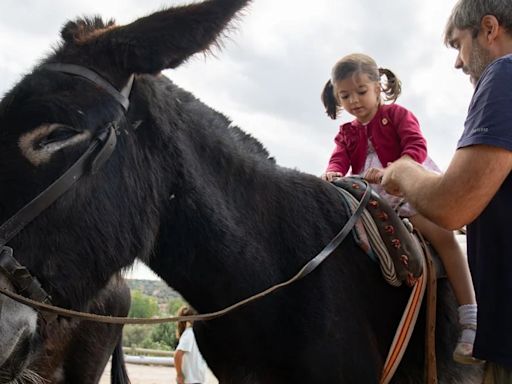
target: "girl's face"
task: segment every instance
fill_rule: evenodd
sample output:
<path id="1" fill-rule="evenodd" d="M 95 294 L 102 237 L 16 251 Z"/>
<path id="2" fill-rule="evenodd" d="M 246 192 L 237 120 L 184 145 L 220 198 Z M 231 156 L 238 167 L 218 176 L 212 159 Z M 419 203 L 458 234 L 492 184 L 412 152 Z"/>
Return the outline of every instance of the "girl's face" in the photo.
<path id="1" fill-rule="evenodd" d="M 355 117 L 362 123 L 368 123 L 376 114 L 380 104 L 380 96 L 381 90 L 379 82 L 371 80 L 367 74 L 363 73 L 359 73 L 337 82 L 334 88 L 335 96 L 342 108 Z"/>

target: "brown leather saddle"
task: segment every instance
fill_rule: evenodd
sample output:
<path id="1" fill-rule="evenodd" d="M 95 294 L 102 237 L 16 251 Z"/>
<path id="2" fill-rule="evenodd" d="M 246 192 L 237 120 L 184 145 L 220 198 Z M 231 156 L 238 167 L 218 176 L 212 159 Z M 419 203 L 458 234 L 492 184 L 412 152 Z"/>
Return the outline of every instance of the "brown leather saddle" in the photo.
<path id="1" fill-rule="evenodd" d="M 409 221 L 400 217 L 396 213 L 385 200 L 372 190 L 370 199 L 367 206 L 367 210 L 370 214 L 374 221 L 382 240 L 386 246 L 395 268 L 398 279 L 409 286 L 413 286 L 417 279 L 423 272 L 423 264 L 421 258 L 422 248 L 414 237 L 413 239 L 413 227 Z M 367 187 L 360 177 L 344 177 L 333 180 L 333 184 L 347 191 L 359 201 Z"/>

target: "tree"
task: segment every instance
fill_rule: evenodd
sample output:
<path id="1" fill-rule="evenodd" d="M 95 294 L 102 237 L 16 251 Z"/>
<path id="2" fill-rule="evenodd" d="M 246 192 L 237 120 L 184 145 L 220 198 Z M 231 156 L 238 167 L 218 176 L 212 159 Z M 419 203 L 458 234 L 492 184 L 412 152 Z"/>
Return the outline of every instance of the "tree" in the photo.
<path id="1" fill-rule="evenodd" d="M 167 308 L 168 313 L 172 315 L 176 315 L 180 307 L 187 304 L 182 298 L 178 297 L 174 298 L 172 298 L 168 301 Z"/>
<path id="2" fill-rule="evenodd" d="M 128 317 L 136 317 L 149 318 L 159 314 L 158 303 L 156 299 L 152 297 L 145 295 L 137 290 L 131 292 L 132 297 L 131 300 L 131 306 L 130 311 Z"/>

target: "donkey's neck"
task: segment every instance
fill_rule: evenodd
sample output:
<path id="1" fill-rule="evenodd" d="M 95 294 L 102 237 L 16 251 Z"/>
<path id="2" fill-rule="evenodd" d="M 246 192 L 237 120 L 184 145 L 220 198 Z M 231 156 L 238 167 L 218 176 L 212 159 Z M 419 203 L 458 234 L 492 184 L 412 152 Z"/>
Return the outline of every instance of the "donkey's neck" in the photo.
<path id="1" fill-rule="evenodd" d="M 203 166 L 196 172 L 189 172 L 181 190 L 176 193 L 171 203 L 169 221 L 162 227 L 157 260 L 149 264 L 172 286 L 182 293 L 194 306 L 211 305 L 215 307 L 226 305 L 268 285 L 280 279 L 280 269 L 284 268 L 285 260 L 273 261 L 272 271 L 265 271 L 270 261 L 270 256 L 275 245 L 265 239 L 267 231 L 278 233 L 279 222 L 273 216 L 279 208 L 277 202 L 270 199 L 276 187 L 271 181 L 277 178 L 277 171 L 271 163 L 267 166 L 244 160 L 244 165 L 226 157 L 221 160 L 206 153 L 199 163 Z M 230 297 L 229 292 L 233 292 L 235 297 Z"/>
<path id="2" fill-rule="evenodd" d="M 227 120 L 219 124 L 195 126 L 192 118 L 189 134 L 184 136 L 179 146 L 182 150 L 181 159 L 183 177 L 165 216 L 167 220 L 162 225 L 157 249 L 149 264 L 166 282 L 182 293 L 186 299 L 200 311 L 213 310 L 230 304 L 292 276 L 307 260 L 312 258 L 333 235 L 333 221 L 341 224 L 342 218 L 333 215 L 327 220 L 313 219 L 313 215 L 326 200 L 332 205 L 333 189 L 313 176 L 277 166 L 265 156 L 253 153 L 231 133 Z"/>

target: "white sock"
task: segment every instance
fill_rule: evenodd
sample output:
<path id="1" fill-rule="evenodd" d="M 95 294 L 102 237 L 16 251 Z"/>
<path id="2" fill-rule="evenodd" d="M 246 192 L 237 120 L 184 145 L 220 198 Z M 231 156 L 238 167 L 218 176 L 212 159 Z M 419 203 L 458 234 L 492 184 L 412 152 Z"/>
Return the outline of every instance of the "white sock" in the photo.
<path id="1" fill-rule="evenodd" d="M 470 304 L 466 305 L 462 305 L 458 307 L 459 323 L 463 326 L 468 325 L 472 325 L 476 328 L 477 324 L 477 304 Z M 476 333 L 475 329 L 467 328 L 463 328 L 461 336 L 458 342 L 463 342 L 473 344 L 475 339 Z"/>

